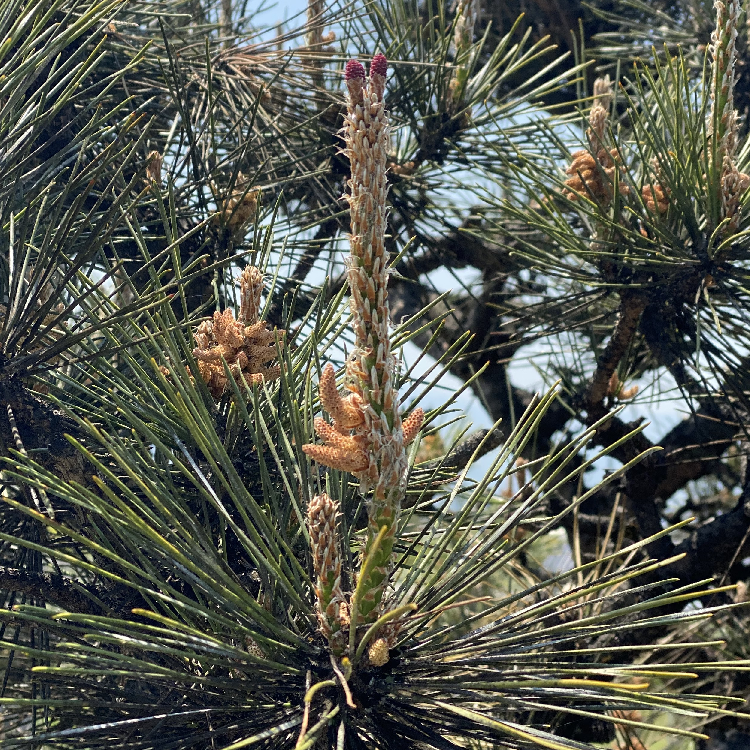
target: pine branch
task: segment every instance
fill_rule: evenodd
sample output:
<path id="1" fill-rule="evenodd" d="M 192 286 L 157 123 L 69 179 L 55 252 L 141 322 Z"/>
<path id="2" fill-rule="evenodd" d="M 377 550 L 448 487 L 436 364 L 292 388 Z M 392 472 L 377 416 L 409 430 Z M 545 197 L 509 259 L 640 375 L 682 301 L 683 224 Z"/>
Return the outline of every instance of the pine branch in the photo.
<path id="1" fill-rule="evenodd" d="M 602 404 L 615 371 L 632 340 L 637 330 L 640 317 L 646 305 L 646 299 L 642 294 L 626 294 L 622 296 L 618 317 L 611 337 L 597 362 L 596 368 L 584 398 L 589 417 L 593 422 L 605 414 Z"/>

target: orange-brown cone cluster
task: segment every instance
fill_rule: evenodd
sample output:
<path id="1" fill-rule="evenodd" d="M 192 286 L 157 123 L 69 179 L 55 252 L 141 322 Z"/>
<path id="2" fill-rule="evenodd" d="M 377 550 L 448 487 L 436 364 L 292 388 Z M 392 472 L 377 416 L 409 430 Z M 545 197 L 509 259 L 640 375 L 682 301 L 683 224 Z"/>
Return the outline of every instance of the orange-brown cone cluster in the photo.
<path id="1" fill-rule="evenodd" d="M 374 640 L 368 647 L 368 659 L 370 664 L 376 667 L 380 667 L 386 664 L 389 660 L 389 645 L 387 639 L 383 637 L 381 637 Z"/>
<path id="2" fill-rule="evenodd" d="M 319 392 L 321 404 L 334 421 L 332 425 L 320 416 L 314 420 L 315 433 L 324 441 L 323 445 L 309 444 L 303 445 L 303 451 L 312 458 L 326 466 L 355 474 L 365 472 L 369 469 L 372 455 L 371 448 L 362 428 L 365 423 L 361 396 L 356 391 L 343 398 L 337 389 L 334 366 L 327 364 L 322 373 L 319 384 Z M 408 445 L 416 436 L 424 420 L 424 410 L 417 407 L 402 423 L 404 445 Z"/>
<path id="3" fill-rule="evenodd" d="M 722 214 L 730 220 L 730 228 L 735 232 L 739 226 L 740 214 L 740 204 L 742 196 L 750 185 L 750 176 L 739 171 L 733 161 L 725 156 L 724 163 L 724 170 L 721 177 L 722 199 Z"/>
<path id="4" fill-rule="evenodd" d="M 608 384 L 607 395 L 608 397 L 622 401 L 628 400 L 634 398 L 637 394 L 639 390 L 639 385 L 634 385 L 625 389 L 624 383 L 619 378 L 616 372 L 613 372 Z"/>
<path id="5" fill-rule="evenodd" d="M 163 156 L 158 151 L 152 150 L 147 157 L 147 163 L 146 174 L 148 179 L 157 185 L 161 185 L 162 180 L 161 175 L 163 160 Z"/>
<path id="6" fill-rule="evenodd" d="M 616 149 L 609 150 L 602 148 L 594 154 L 586 150 L 581 150 L 572 154 L 572 162 L 565 173 L 572 176 L 564 182 L 566 189 L 563 194 L 571 200 L 576 200 L 581 197 L 585 197 L 604 205 L 612 200 L 615 172 L 618 168 L 619 156 Z M 621 194 L 628 194 L 629 188 L 621 184 L 619 188 Z"/>
<path id="7" fill-rule="evenodd" d="M 648 211 L 653 214 L 660 215 L 664 215 L 668 210 L 670 204 L 671 190 L 664 185 L 662 161 L 665 157 L 660 157 L 654 156 L 650 162 L 650 169 L 647 175 L 649 183 L 644 185 L 641 189 L 641 196 Z M 673 159 L 674 155 L 670 153 L 668 158 Z M 640 231 L 645 235 L 645 230 Z"/>
<path id="8" fill-rule="evenodd" d="M 193 352 L 201 375 L 214 398 L 219 399 L 227 389 L 228 383 L 222 359 L 226 362 L 233 377 L 241 388 L 243 379 L 250 385 L 277 379 L 280 375 L 280 365 L 270 364 L 276 357 L 276 343 L 285 332 L 277 329 L 270 330 L 264 321 L 258 319 L 263 276 L 256 267 L 247 267 L 240 276 L 241 304 L 239 319 L 235 320 L 232 311 L 228 309 L 221 313 L 215 312 L 212 320 L 204 321 L 195 332 L 196 347 Z"/>
<path id="9" fill-rule="evenodd" d="M 608 149 L 604 146 L 609 116 L 609 109 L 612 97 L 610 81 L 608 76 L 594 81 L 594 101 L 589 118 L 590 127 L 586 132 L 590 146 L 588 150 L 581 150 L 572 154 L 572 161 L 565 173 L 571 176 L 564 183 L 567 188 L 562 192 L 568 199 L 573 200 L 583 197 L 593 200 L 602 205 L 607 205 L 612 199 L 614 185 L 620 160 L 617 149 Z M 627 185 L 619 184 L 619 193 L 626 196 L 629 192 Z"/>
<path id="10" fill-rule="evenodd" d="M 670 204 L 670 189 L 660 184 L 646 185 L 641 190 L 642 197 L 647 208 L 650 212 L 662 215 L 666 213 Z"/>

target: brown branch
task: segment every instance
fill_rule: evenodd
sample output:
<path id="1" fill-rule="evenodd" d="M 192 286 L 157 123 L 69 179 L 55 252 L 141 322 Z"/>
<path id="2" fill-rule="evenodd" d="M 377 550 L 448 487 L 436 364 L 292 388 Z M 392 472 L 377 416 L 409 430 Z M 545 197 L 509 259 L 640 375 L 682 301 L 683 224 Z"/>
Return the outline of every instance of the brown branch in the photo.
<path id="1" fill-rule="evenodd" d="M 643 421 L 625 422 L 616 416 L 612 416 L 598 431 L 593 440 L 593 444 L 605 447 L 610 447 L 638 428 Z M 630 439 L 613 449 L 610 455 L 624 464 L 634 459 L 642 453 L 652 448 L 654 444 L 641 432 L 633 435 Z"/>
<path id="2" fill-rule="evenodd" d="M 647 303 L 643 296 L 635 294 L 623 294 L 621 301 L 618 319 L 611 337 L 604 350 L 598 359 L 596 369 L 585 396 L 585 401 L 590 420 L 597 421 L 605 412 L 602 404 L 607 393 L 610 381 L 620 361 L 624 355 L 638 327 L 639 319 Z"/>
<path id="3" fill-rule="evenodd" d="M 737 414 L 727 406 L 711 400 L 706 402 L 701 408 L 674 427 L 660 442 L 664 449 L 659 459 L 659 473 L 654 491 L 655 496 L 662 500 L 666 500 L 689 482 L 711 473 L 715 470 L 716 462 L 731 444 L 741 428 Z"/>
<path id="4" fill-rule="evenodd" d="M 734 508 L 691 532 L 688 538 L 677 546 L 666 536 L 649 545 L 649 553 L 662 559 L 685 552 L 685 557 L 670 566 L 666 573 L 680 577 L 681 584 L 699 581 L 714 575 L 725 575 L 733 560 L 748 550 L 747 534 L 750 523 L 750 482 L 746 481 L 742 494 Z M 678 450 L 675 445 L 677 436 L 696 438 L 690 429 L 700 423 L 694 416 L 670 432 L 673 449 L 668 453 L 652 454 L 629 472 L 625 480 L 625 492 L 643 539 L 663 530 L 658 501 L 666 499 L 682 480 L 687 481 L 701 469 L 693 467 L 687 474 L 682 464 L 669 464 L 669 459 Z M 693 452 L 694 464 L 708 463 L 697 460 L 695 451 L 708 450 L 710 456 L 719 454 L 721 441 L 708 441 L 708 446 L 694 443 L 685 449 Z M 701 426 L 712 425 L 716 428 L 737 430 L 737 423 L 715 420 Z"/>
<path id="5" fill-rule="evenodd" d="M 674 547 L 674 554 L 686 553 L 686 557 L 667 569 L 669 575 L 678 575 L 682 583 L 694 582 L 713 576 L 724 576 L 732 562 L 747 555 L 750 550 L 748 542 L 748 530 L 750 526 L 750 494 L 747 485 L 734 508 L 693 531 L 689 537 Z"/>
<path id="6" fill-rule="evenodd" d="M 432 306 L 428 313 L 421 315 L 424 306 L 435 299 L 435 294 L 427 290 L 416 280 L 409 278 L 394 279 L 389 289 L 389 296 L 394 320 L 398 321 L 416 316 L 415 326 L 438 320 L 443 321 L 441 335 L 428 352 L 434 359 L 441 359 L 449 348 L 468 330 L 473 337 L 463 356 L 451 366 L 450 372 L 465 381 L 484 366 L 484 372 L 472 383 L 472 389 L 480 398 L 494 421 L 500 419 L 510 424 L 520 417 L 534 398 L 534 393 L 514 386 L 508 382 L 506 367 L 513 354 L 524 342 L 521 337 L 516 337 L 513 324 L 504 322 L 492 300 L 504 284 L 502 274 L 485 280 L 485 289 L 479 299 L 475 298 L 458 300 L 453 305 L 448 299 Z M 562 403 L 554 402 L 539 425 L 536 452 L 547 450 L 552 434 L 563 426 L 570 416 Z M 426 329 L 413 339 L 416 344 L 423 347 L 430 341 L 431 333 Z"/>
<path id="7" fill-rule="evenodd" d="M 442 237 L 435 241 L 425 238 L 426 249 L 419 255 L 408 255 L 402 260 L 397 269 L 403 276 L 416 280 L 419 276 L 430 273 L 440 267 L 457 268 L 473 267 L 488 275 L 506 274 L 521 267 L 516 258 L 510 252 L 521 244 L 509 234 L 503 245 L 480 238 L 474 233 L 481 229 L 476 219 L 471 218 Z"/>
<path id="8" fill-rule="evenodd" d="M 664 584 L 664 590 L 699 582 L 708 578 L 730 580 L 729 571 L 734 562 L 750 553 L 750 485 L 746 484 L 741 496 L 733 509 L 696 529 L 683 541 L 676 545 L 666 536 L 648 544 L 648 553 L 656 559 L 665 559 L 674 555 L 686 555 L 667 566 L 639 579 L 642 583 L 657 582 L 667 576 L 679 578 L 676 584 Z M 649 615 L 654 617 L 681 611 L 685 605 L 683 601 L 649 611 Z M 630 643 L 638 642 L 645 636 L 652 644 L 653 632 L 649 635 L 635 631 L 631 636 Z M 660 517 L 656 514 L 649 520 L 653 531 L 661 530 Z M 644 507 L 651 512 L 652 503 Z"/>
<path id="9" fill-rule="evenodd" d="M 480 429 L 470 434 L 450 451 L 444 459 L 438 459 L 430 462 L 424 467 L 428 470 L 434 470 L 438 468 L 455 471 L 460 471 L 464 469 L 473 455 L 478 449 L 477 459 L 485 455 L 501 445 L 505 439 L 504 433 L 496 427 L 494 430 Z"/>

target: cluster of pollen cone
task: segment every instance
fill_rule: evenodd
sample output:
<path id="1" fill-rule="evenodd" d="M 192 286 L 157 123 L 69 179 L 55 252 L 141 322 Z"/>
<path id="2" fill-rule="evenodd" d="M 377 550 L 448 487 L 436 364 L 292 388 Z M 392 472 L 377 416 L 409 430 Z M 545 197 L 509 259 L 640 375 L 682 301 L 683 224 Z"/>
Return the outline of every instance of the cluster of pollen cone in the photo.
<path id="1" fill-rule="evenodd" d="M 280 365 L 271 363 L 277 356 L 276 344 L 285 331 L 268 328 L 266 323 L 259 319 L 261 295 L 263 290 L 263 277 L 259 269 L 253 266 L 247 266 L 240 275 L 240 311 L 236 320 L 230 309 L 214 313 L 213 318 L 200 324 L 194 335 L 196 346 L 193 352 L 202 378 L 214 398 L 220 398 L 228 386 L 224 362 L 240 387 L 244 381 L 251 385 L 274 380 L 280 376 Z"/>
<path id="2" fill-rule="evenodd" d="M 318 605 L 318 620 L 321 631 L 331 645 L 334 653 L 342 653 L 346 645 L 344 638 L 349 624 L 349 611 L 341 583 L 341 574 L 342 562 L 336 527 L 339 510 L 338 504 L 324 493 L 313 498 L 308 507 L 308 522 L 313 560 L 313 567 L 317 574 L 315 591 Z"/>
<path id="3" fill-rule="evenodd" d="M 362 429 L 365 424 L 362 396 L 356 390 L 356 386 L 351 386 L 354 390 L 346 396 L 341 395 L 336 384 L 335 371 L 332 365 L 328 364 L 324 369 L 319 382 L 319 394 L 321 405 L 334 422 L 331 424 L 321 417 L 316 418 L 314 424 L 316 433 L 325 443 L 303 445 L 304 452 L 318 462 L 328 467 L 351 473 L 357 476 L 368 472 L 372 457 L 371 447 L 366 432 Z M 405 447 L 415 438 L 424 420 L 424 411 L 417 407 L 402 423 L 403 438 Z"/>
<path id="4" fill-rule="evenodd" d="M 617 149 L 608 149 L 604 146 L 609 114 L 609 109 L 612 97 L 609 76 L 595 80 L 594 88 L 594 101 L 589 118 L 590 128 L 586 131 L 591 149 L 578 151 L 572 154 L 572 161 L 565 173 L 571 176 L 565 182 L 566 189 L 563 194 L 571 200 L 576 200 L 580 197 L 586 197 L 603 205 L 609 204 L 613 196 L 613 187 L 620 161 Z M 622 195 L 629 193 L 627 186 L 621 185 L 619 189 Z"/>
<path id="5" fill-rule="evenodd" d="M 595 201 L 605 208 L 613 199 L 615 179 L 619 181 L 619 194 L 626 197 L 630 192 L 630 188 L 621 182 L 624 172 L 619 153 L 616 148 L 608 149 L 605 145 L 605 141 L 609 119 L 609 110 L 612 97 L 610 80 L 608 76 L 594 81 L 594 99 L 589 118 L 590 126 L 586 133 L 589 144 L 589 150 L 580 150 L 572 154 L 570 166 L 566 170 L 566 174 L 571 176 L 564 182 L 565 188 L 563 193 L 570 201 L 584 197 Z M 651 165 L 656 178 L 653 184 L 645 185 L 640 192 L 646 207 L 651 213 L 662 215 L 666 213 L 670 204 L 670 190 L 661 183 L 658 162 L 655 158 Z"/>
<path id="6" fill-rule="evenodd" d="M 724 72 L 716 88 L 721 93 L 723 108 L 717 118 L 713 111 L 717 107 L 716 96 L 712 95 L 712 112 L 709 118 L 709 133 L 716 129 L 721 132 L 715 135 L 719 174 L 721 206 L 721 219 L 729 219 L 729 231 L 736 231 L 739 223 L 741 197 L 750 186 L 750 176 L 739 171 L 735 162 L 737 146 L 737 116 L 733 99 L 735 57 L 734 38 L 736 34 L 726 33 L 735 27 L 739 13 L 738 0 L 730 0 L 728 5 L 718 0 L 715 5 L 719 12 L 717 31 L 713 33 L 711 50 L 716 70 Z M 563 196 L 574 201 L 585 197 L 606 208 L 613 200 L 615 182 L 620 196 L 627 196 L 632 191 L 623 182 L 625 171 L 618 149 L 605 146 L 612 96 L 610 80 L 608 76 L 594 81 L 594 99 L 589 118 L 590 125 L 586 133 L 590 148 L 574 152 L 565 173 L 570 176 L 564 182 Z M 667 213 L 671 200 L 671 190 L 664 185 L 660 159 L 654 156 L 650 164 L 651 179 L 640 190 L 644 206 L 651 214 L 662 215 Z M 671 152 L 660 158 L 674 160 L 675 155 Z"/>
<path id="7" fill-rule="evenodd" d="M 642 188 L 642 196 L 647 209 L 652 213 L 665 214 L 669 208 L 670 202 L 670 189 L 659 183 L 652 185 L 647 185 Z"/>

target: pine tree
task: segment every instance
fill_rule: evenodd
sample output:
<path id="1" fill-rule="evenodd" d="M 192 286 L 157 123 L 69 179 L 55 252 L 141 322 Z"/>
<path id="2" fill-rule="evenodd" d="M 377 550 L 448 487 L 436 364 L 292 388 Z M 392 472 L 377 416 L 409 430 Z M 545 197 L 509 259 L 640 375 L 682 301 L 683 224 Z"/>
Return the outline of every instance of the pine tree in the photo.
<path id="1" fill-rule="evenodd" d="M 643 747 L 657 736 L 685 749 L 707 738 L 705 726 L 743 703 L 740 603 L 749 518 L 742 460 L 745 442 L 747 151 L 734 97 L 740 5 L 719 3 L 705 67 L 670 49 L 618 79 L 601 75 L 585 98 L 586 61 L 573 64 L 517 21 L 501 35 L 487 25 L 477 0 L 462 0 L 454 6 L 377 1 L 363 8 L 312 1 L 300 23 L 264 28 L 247 5 L 11 0 L 0 15 L 0 211 L 2 222 L 0 373 L 3 502 L 0 508 L 0 735 L 4 747 L 73 748 L 544 748 Z M 660 451 L 624 409 L 666 373 L 692 413 Z M 731 509 L 692 532 L 684 513 L 663 503 L 698 478 Z M 541 341 L 567 342 L 543 361 L 548 390 L 536 396 L 513 382 L 507 363 Z M 439 382 L 450 372 L 481 397 L 496 425 L 472 433 Z M 550 573 L 532 559 L 558 528 L 569 534 L 574 563 Z M 481 273 L 449 293 L 434 287 L 433 271 L 469 266 Z M 552 106 L 578 86 L 576 111 Z M 406 345 L 423 350 L 416 364 L 405 361 Z M 609 468 L 600 482 L 589 477 L 603 459 Z"/>

